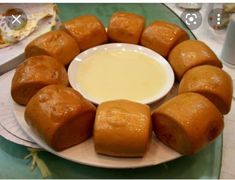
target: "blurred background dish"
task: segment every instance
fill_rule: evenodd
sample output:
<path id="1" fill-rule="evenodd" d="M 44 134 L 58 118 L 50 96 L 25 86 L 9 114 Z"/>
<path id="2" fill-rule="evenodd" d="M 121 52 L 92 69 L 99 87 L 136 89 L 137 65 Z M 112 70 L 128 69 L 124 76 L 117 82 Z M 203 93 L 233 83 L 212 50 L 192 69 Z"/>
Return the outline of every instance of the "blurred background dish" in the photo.
<path id="1" fill-rule="evenodd" d="M 55 4 L 0 4 L 0 55 L 1 53 L 0 60 L 0 74 L 6 72 L 14 67 L 22 61 L 24 57 L 23 53 L 25 48 L 27 44 L 40 35 L 52 30 L 54 28 L 59 24 L 59 20 L 57 18 L 57 9 Z M 8 11 L 18 10 L 17 9 L 23 10 L 27 17 L 27 21 L 26 24 L 18 29 L 11 29 L 7 24 L 6 15 L 12 14 Z"/>

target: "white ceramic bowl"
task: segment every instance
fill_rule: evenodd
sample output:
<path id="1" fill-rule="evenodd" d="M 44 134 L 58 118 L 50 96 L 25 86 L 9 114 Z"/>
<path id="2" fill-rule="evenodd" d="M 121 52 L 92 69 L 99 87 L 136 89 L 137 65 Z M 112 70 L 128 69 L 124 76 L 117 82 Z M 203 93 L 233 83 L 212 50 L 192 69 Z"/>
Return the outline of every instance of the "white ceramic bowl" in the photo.
<path id="1" fill-rule="evenodd" d="M 73 89 L 77 90 L 79 92 L 87 99 L 92 102 L 96 104 L 102 103 L 93 97 L 89 97 L 86 93 L 82 91 L 80 86 L 77 80 L 78 74 L 78 68 L 81 62 L 82 61 L 93 54 L 98 52 L 112 50 L 125 50 L 144 53 L 146 55 L 150 57 L 154 60 L 158 61 L 164 69 L 166 71 L 167 79 L 162 90 L 156 93 L 153 97 L 139 101 L 139 103 L 150 104 L 162 98 L 169 92 L 172 87 L 174 83 L 174 74 L 172 69 L 167 60 L 157 53 L 152 50 L 149 49 L 142 46 L 124 43 L 109 43 L 111 44 L 107 44 L 98 46 L 91 48 L 81 53 L 73 60 L 69 66 L 68 71 L 68 73 L 69 81 Z"/>

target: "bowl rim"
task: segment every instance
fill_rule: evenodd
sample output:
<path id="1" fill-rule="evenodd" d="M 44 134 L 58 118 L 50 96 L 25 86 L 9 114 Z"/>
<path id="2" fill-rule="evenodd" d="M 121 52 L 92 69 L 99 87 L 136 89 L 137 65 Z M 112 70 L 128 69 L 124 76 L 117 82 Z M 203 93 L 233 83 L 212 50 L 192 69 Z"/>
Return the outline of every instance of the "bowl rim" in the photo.
<path id="1" fill-rule="evenodd" d="M 126 50 L 130 51 L 139 52 L 144 54 L 154 60 L 155 60 L 160 63 L 166 72 L 167 78 L 167 80 L 164 88 L 159 92 L 155 95 L 149 98 L 141 100 L 142 101 L 136 101 L 136 102 L 144 104 L 151 104 L 161 99 L 167 95 L 173 86 L 175 81 L 174 72 L 172 68 L 166 59 L 162 56 L 156 52 L 150 49 L 140 45 L 124 43 L 108 43 L 110 44 L 105 44 L 93 47 L 86 50 L 77 55 L 71 62 L 68 68 L 68 77 L 70 84 L 72 88 L 80 93 L 84 98 L 97 105 L 103 102 L 96 99 L 94 97 L 90 97 L 87 93 L 83 92 L 77 80 L 78 69 L 79 63 L 85 59 L 89 56 L 96 53 L 100 51 L 115 50 L 120 49 L 124 51 Z"/>

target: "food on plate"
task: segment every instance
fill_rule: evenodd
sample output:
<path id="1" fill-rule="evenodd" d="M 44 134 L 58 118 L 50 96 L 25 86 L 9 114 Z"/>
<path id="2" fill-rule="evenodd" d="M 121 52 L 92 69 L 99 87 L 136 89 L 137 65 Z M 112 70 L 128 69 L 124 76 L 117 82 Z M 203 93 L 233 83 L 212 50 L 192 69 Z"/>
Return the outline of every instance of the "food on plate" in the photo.
<path id="1" fill-rule="evenodd" d="M 155 51 L 164 57 L 167 57 L 172 48 L 178 44 L 179 43 L 188 39 L 189 39 L 187 32 L 180 27 L 174 24 L 168 22 L 162 21 L 155 21 L 155 22 L 146 27 L 142 33 L 141 42 L 142 45 Z"/>
<path id="2" fill-rule="evenodd" d="M 223 4 L 223 8 L 226 13 L 235 13 L 235 4 L 233 3 L 225 3 L 227 4 Z"/>
<path id="3" fill-rule="evenodd" d="M 216 11 L 211 11 L 214 13 L 210 13 L 208 19 L 210 23 L 211 24 L 212 24 L 212 28 L 216 30 L 221 30 L 227 28 L 228 25 L 230 21 L 231 17 L 235 11 L 235 4 L 233 3 L 227 3 L 223 4 L 223 9 L 218 13 L 221 13 L 219 17 L 219 23 L 212 23 L 217 21 L 218 21 L 218 17 L 213 15 L 215 14 L 214 12 Z"/>
<path id="4" fill-rule="evenodd" d="M 95 116 L 96 109 L 95 106 L 90 103 L 85 99 L 76 91 L 71 88 L 61 85 L 50 85 L 43 88 L 34 95 L 29 102 L 26 107 L 25 114 L 25 120 L 46 142 L 50 146 L 57 151 L 60 151 L 72 146 L 80 143 L 84 141 L 89 138 L 92 134 L 93 125 Z"/>
<path id="5" fill-rule="evenodd" d="M 125 12 L 115 12 L 112 16 L 109 23 L 108 32 L 108 36 L 110 40 L 114 42 L 127 43 L 138 44 L 143 30 L 144 29 L 145 21 L 144 17 L 133 13 Z"/>
<path id="6" fill-rule="evenodd" d="M 7 19 L 11 17 L 12 19 L 12 16 L 18 17 L 18 16 L 22 18 L 20 20 L 20 18 L 16 20 L 18 20 L 21 22 L 17 25 L 19 26 L 14 26 L 15 23 L 12 22 L 12 24 L 11 28 L 16 29 L 14 30 L 18 30 L 25 27 L 27 23 L 27 19 L 25 18 L 24 20 L 24 15 L 25 15 L 24 11 L 22 9 L 14 8 L 9 8 L 11 9 L 7 9 L 5 13 L 2 15 L 6 17 L 5 18 L 8 20 L 10 19 Z M 8 24 L 9 26 L 9 22 L 7 22 Z"/>
<path id="7" fill-rule="evenodd" d="M 59 84 L 68 85 L 68 79 L 66 71 L 64 67 L 55 59 L 51 57 L 47 56 L 34 56 L 27 59 L 21 64 L 17 67 L 16 71 L 12 80 L 11 93 L 12 97 L 16 103 L 23 105 L 26 105 L 32 96 L 37 93 L 37 91 L 44 87 L 45 86 L 52 84 Z"/>
<path id="8" fill-rule="evenodd" d="M 205 43 L 195 40 L 188 40 L 189 36 L 185 30 L 174 24 L 162 21 L 156 21 L 145 28 L 145 20 L 143 16 L 127 12 L 117 12 L 112 15 L 107 32 L 101 21 L 96 16 L 86 15 L 78 17 L 63 23 L 60 30 L 55 30 L 42 35 L 31 42 L 25 49 L 26 60 L 18 66 L 12 80 L 11 93 L 12 97 L 18 104 L 26 105 L 24 116 L 29 127 L 53 149 L 57 151 L 61 151 L 83 142 L 92 136 L 96 153 L 116 157 L 143 157 L 148 149 L 151 140 L 152 128 L 159 139 L 165 144 L 183 155 L 192 155 L 214 140 L 222 131 L 224 127 L 223 115 L 229 112 L 231 105 L 233 88 L 231 77 L 222 69 L 222 64 L 215 54 Z M 99 105 L 96 112 L 96 107 L 75 90 L 69 87 L 68 76 L 65 68 L 81 51 L 109 42 L 140 44 L 153 50 L 168 59 L 176 75 L 177 79 L 181 80 L 178 91 L 179 95 L 165 102 L 151 113 L 150 106 L 136 102 L 148 101 L 166 88 L 167 72 L 161 63 L 143 53 L 122 48 L 119 44 L 120 49 L 108 49 L 94 53 L 80 61 L 75 80 L 81 92 Z M 0 46 L 4 41 L 4 35 L 0 30 Z"/>
<path id="9" fill-rule="evenodd" d="M 190 155 L 195 153 L 201 149 L 207 144 L 212 141 L 222 132 L 224 125 L 223 116 L 213 103 L 203 96 L 199 94 L 189 92 L 191 93 L 185 93 L 177 96 L 164 103 L 159 107 L 152 113 L 153 128 L 155 133 L 160 140 L 165 144 L 180 153 L 186 155 Z"/>
<path id="10" fill-rule="evenodd" d="M 25 54 L 26 58 L 39 55 L 46 55 L 51 56 L 58 60 L 61 64 L 66 65 L 70 63 L 73 59 L 73 58 L 79 54 L 80 50 L 78 45 L 74 38 L 72 37 L 64 31 L 62 30 L 54 30 L 56 31 L 51 31 L 42 35 L 34 40 L 30 43 L 29 43 L 25 49 Z"/>
<path id="11" fill-rule="evenodd" d="M 76 40 L 81 50 L 85 50 L 92 47 L 102 44 L 106 42 L 107 42 L 107 34 L 105 28 L 102 23 L 96 16 L 90 15 L 85 15 L 73 19 L 66 22 L 64 22 L 64 27 Z"/>
<path id="12" fill-rule="evenodd" d="M 179 88 L 179 93 L 192 92 L 200 93 L 202 95 L 206 97 L 217 106 L 217 107 L 221 112 L 223 114 L 227 114 L 229 111 L 231 106 L 233 89 L 232 80 L 231 78 L 226 72 L 219 68 L 214 66 L 208 65 L 204 65 L 202 66 L 198 66 L 187 71 L 183 77 L 180 83 Z"/>
<path id="13" fill-rule="evenodd" d="M 149 106 L 125 100 L 116 100 L 114 101 L 108 101 L 103 103 L 98 106 L 95 120 L 94 131 L 93 130 L 95 148 L 96 152 L 106 155 L 122 157 L 140 157 L 144 155 L 148 147 L 150 140 L 151 134 L 152 128 L 151 130 L 150 110 Z"/>
<path id="14" fill-rule="evenodd" d="M 1 3 L 0 6 L 0 33 L 2 37 L 2 43 L 0 40 L 0 49 L 9 46 L 22 40 L 28 37 L 32 34 L 32 36 L 37 36 L 37 34 L 49 31 L 52 27 L 56 25 L 56 18 L 57 14 L 56 9 L 56 5 L 51 3 L 39 4 L 25 3 L 27 4 Z M 14 15 L 15 19 L 11 16 Z"/>
<path id="15" fill-rule="evenodd" d="M 222 64 L 215 54 L 204 42 L 196 40 L 188 40 L 179 44 L 170 52 L 168 60 L 174 70 L 176 76 L 178 80 L 181 80 L 185 72 L 194 67 L 200 65 L 211 65 L 216 66 L 222 68 Z"/>

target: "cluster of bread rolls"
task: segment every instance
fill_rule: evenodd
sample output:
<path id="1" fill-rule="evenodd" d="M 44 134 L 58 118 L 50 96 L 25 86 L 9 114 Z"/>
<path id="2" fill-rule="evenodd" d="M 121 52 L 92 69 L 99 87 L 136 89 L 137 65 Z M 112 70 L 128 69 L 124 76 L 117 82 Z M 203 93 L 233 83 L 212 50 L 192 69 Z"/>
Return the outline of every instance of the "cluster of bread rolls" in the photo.
<path id="1" fill-rule="evenodd" d="M 190 39 L 186 31 L 174 24 L 157 20 L 145 28 L 145 17 L 136 14 L 125 12 L 117 12 L 112 15 L 107 32 L 101 21 L 96 17 L 92 15 L 81 16 L 65 22 L 60 30 L 51 31 L 33 40 L 25 49 L 26 60 L 17 68 L 12 81 L 11 93 L 14 100 L 21 105 L 26 105 L 25 120 L 53 149 L 60 151 L 84 141 L 94 135 L 95 152 L 107 155 L 122 157 L 139 157 L 144 155 L 148 148 L 152 132 L 152 128 L 159 139 L 164 143 L 182 154 L 193 154 L 217 137 L 223 129 L 223 114 L 229 113 L 232 96 L 232 88 L 231 79 L 228 74 L 221 69 L 222 64 L 210 48 L 200 41 Z M 117 100 L 101 103 L 96 110 L 95 106 L 82 97 L 80 93 L 68 87 L 68 80 L 66 68 L 76 55 L 87 49 L 108 42 L 140 44 L 155 51 L 167 59 L 174 70 L 176 77 L 180 81 L 179 90 L 179 95 L 161 105 L 151 113 L 150 106 L 126 100 Z"/>
<path id="2" fill-rule="evenodd" d="M 215 139 L 222 131 L 224 126 L 223 114 L 227 114 L 230 110 L 232 99 L 233 88 L 231 77 L 226 72 L 222 70 L 222 64 L 212 50 L 203 42 L 196 40 L 187 40 L 175 46 L 169 54 L 168 60 L 174 71 L 179 83 L 178 95 L 179 95 L 164 103 L 152 113 L 153 129 L 158 138 L 164 143 L 179 152 L 186 155 L 192 154 L 198 151 L 208 143 Z"/>

